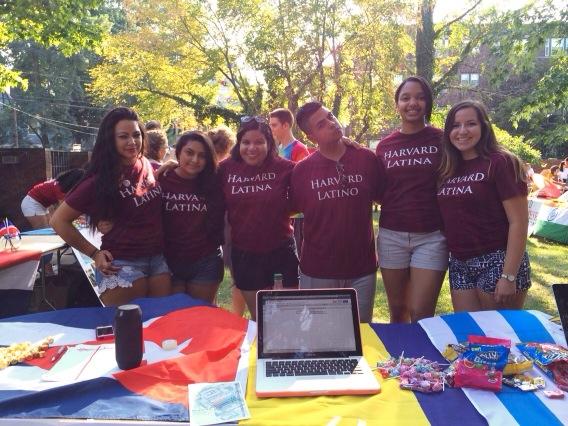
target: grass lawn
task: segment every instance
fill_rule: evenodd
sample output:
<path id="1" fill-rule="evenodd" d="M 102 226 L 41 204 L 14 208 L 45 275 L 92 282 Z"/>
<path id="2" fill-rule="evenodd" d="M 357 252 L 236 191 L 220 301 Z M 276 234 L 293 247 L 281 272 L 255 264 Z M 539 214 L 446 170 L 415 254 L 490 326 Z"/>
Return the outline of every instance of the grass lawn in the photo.
<path id="1" fill-rule="evenodd" d="M 532 286 L 529 291 L 525 305 L 525 309 L 534 309 L 556 315 L 556 307 L 551 285 L 555 283 L 568 283 L 568 246 L 532 237 L 528 241 L 527 247 L 532 269 Z M 375 299 L 373 322 L 388 322 L 389 316 L 386 296 L 380 272 L 377 273 L 377 291 Z M 230 274 L 227 270 L 218 295 L 218 302 L 220 306 L 230 310 L 231 301 Z M 452 312 L 447 274 L 446 276 L 437 305 L 436 314 Z"/>

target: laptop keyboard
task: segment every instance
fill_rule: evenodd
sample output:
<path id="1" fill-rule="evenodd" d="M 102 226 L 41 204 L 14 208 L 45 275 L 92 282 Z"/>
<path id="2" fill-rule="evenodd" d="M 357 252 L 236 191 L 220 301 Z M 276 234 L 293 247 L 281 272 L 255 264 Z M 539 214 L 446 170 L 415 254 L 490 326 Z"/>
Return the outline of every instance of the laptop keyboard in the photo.
<path id="1" fill-rule="evenodd" d="M 323 360 L 319 359 L 317 360 L 300 360 L 266 361 L 266 377 L 293 376 L 335 375 L 350 374 L 362 374 L 358 367 L 358 359 L 327 359 Z"/>

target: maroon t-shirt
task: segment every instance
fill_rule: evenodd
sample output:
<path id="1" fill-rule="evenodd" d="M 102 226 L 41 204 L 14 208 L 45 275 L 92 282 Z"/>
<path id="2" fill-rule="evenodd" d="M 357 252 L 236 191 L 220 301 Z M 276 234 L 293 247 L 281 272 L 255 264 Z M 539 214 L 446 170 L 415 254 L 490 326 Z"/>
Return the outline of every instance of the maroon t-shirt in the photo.
<path id="1" fill-rule="evenodd" d="M 296 165 L 292 175 L 292 197 L 294 208 L 304 214 L 304 237 L 300 262 L 300 270 L 309 277 L 335 279 L 353 279 L 376 272 L 376 258 L 372 224 L 372 202 L 376 199 L 379 182 L 385 178 L 380 177 L 376 158 L 370 150 L 347 147 L 346 152 L 338 162 L 330 160 L 317 151 Z"/>
<path id="2" fill-rule="evenodd" d="M 293 236 L 293 231 L 290 218 L 291 209 L 288 195 L 291 175 L 294 163 L 279 157 L 269 158 L 260 166 L 249 166 L 243 161 L 239 161 L 229 158 L 221 162 L 219 171 L 224 193 L 229 222 L 231 226 L 231 240 L 233 245 L 242 250 L 257 253 L 264 253 L 276 249 Z"/>
<path id="3" fill-rule="evenodd" d="M 177 175 L 174 170 L 164 175 L 160 176 L 159 180 L 162 191 L 162 208 L 164 235 L 164 253 L 168 261 L 178 262 L 183 261 L 194 262 L 212 254 L 218 249 L 220 242 L 218 238 L 214 238 L 208 231 L 214 226 L 222 231 L 224 224 L 224 212 L 210 212 L 216 208 L 222 208 L 222 203 L 215 204 L 211 198 L 222 198 L 221 188 L 206 198 L 199 194 L 198 187 L 195 179 L 184 179 Z M 213 223 L 215 218 L 220 218 L 217 223 Z"/>
<path id="4" fill-rule="evenodd" d="M 380 142 L 377 147 L 376 153 L 384 168 L 386 175 L 386 188 L 381 198 L 380 226 L 387 229 L 404 232 L 431 232 L 441 229 L 441 219 L 436 200 L 437 172 L 441 159 L 441 139 L 443 132 L 436 128 L 429 126 L 414 134 L 404 134 L 399 131 L 395 131 Z"/>
<path id="5" fill-rule="evenodd" d="M 61 190 L 58 182 L 54 179 L 37 184 L 26 194 L 47 208 L 56 203 L 64 199 L 65 195 Z"/>
<path id="6" fill-rule="evenodd" d="M 492 153 L 489 158 L 478 157 L 474 159 L 460 162 L 455 174 L 444 182 L 439 188 L 437 197 L 443 219 L 448 246 L 452 255 L 458 259 L 464 260 L 479 256 L 501 249 L 506 249 L 509 229 L 509 223 L 502 202 L 508 199 L 520 196 L 526 197 L 528 192 L 527 184 L 516 180 L 512 161 L 509 156 L 499 153 Z"/>
<path id="7" fill-rule="evenodd" d="M 161 188 L 154 178 L 151 166 L 147 159 L 138 159 L 135 164 L 124 168 L 118 188 L 118 203 L 112 229 L 107 234 L 103 235 L 101 249 L 110 251 L 115 259 L 135 259 L 140 257 L 157 255 L 163 252 L 162 218 L 162 205 Z M 88 215 L 97 214 L 96 191 L 96 181 L 95 176 L 90 176 L 82 182 L 66 196 L 65 201 L 72 208 Z"/>

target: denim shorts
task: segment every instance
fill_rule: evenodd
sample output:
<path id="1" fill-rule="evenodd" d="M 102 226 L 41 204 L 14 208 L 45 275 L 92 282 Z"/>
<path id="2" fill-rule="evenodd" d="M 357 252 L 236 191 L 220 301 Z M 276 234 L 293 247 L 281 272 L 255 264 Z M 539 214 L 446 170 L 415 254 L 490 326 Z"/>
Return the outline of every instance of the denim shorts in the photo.
<path id="1" fill-rule="evenodd" d="M 294 239 L 292 238 L 276 249 L 266 253 L 255 253 L 242 250 L 234 246 L 232 248 L 232 254 L 233 276 L 237 288 L 241 290 L 252 291 L 272 287 L 274 274 L 279 273 L 283 275 L 283 288 L 297 287 L 299 282 L 298 269 L 298 261 Z"/>
<path id="2" fill-rule="evenodd" d="M 205 257 L 194 262 L 180 261 L 168 261 L 168 265 L 171 269 L 174 281 L 179 281 L 195 283 L 217 283 L 222 281 L 224 274 L 223 254 L 219 247 L 215 252 Z"/>
<path id="3" fill-rule="evenodd" d="M 101 292 L 118 287 L 122 287 L 127 288 L 132 287 L 133 282 L 139 279 L 164 274 L 169 274 L 170 272 L 163 255 L 157 255 L 126 260 L 122 259 L 117 259 L 113 260 L 112 265 L 121 268 L 115 275 L 105 275 L 95 269 L 95 280 Z"/>
<path id="4" fill-rule="evenodd" d="M 379 228 L 377 240 L 377 246 L 379 258 L 379 264 L 381 268 L 394 269 L 405 269 L 409 267 L 432 270 L 445 271 L 448 265 L 448 251 L 445 236 L 439 231 L 424 233 L 416 233 L 396 231 L 384 228 Z"/>
<path id="5" fill-rule="evenodd" d="M 496 288 L 496 284 L 503 272 L 503 268 L 505 256 L 505 250 L 498 250 L 491 253 L 465 260 L 459 260 L 450 256 L 449 271 L 450 290 L 469 290 L 477 288 L 487 293 L 494 293 Z M 531 285 L 530 271 L 531 271 L 528 255 L 525 251 L 517 274 L 516 283 L 517 291 L 523 291 L 528 289 Z"/>

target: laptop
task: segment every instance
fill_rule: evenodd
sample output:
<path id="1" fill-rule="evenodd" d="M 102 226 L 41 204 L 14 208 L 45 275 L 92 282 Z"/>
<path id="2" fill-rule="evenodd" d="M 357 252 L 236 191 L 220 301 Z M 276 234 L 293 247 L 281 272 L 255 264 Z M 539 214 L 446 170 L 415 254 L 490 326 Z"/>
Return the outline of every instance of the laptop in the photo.
<path id="1" fill-rule="evenodd" d="M 256 393 L 257 397 L 278 397 L 330 395 L 374 394 L 380 392 L 380 385 L 365 359 L 363 358 L 356 291 L 351 288 L 341 289 L 287 290 L 264 290 L 257 293 L 258 350 L 257 354 Z"/>
<path id="2" fill-rule="evenodd" d="M 568 284 L 553 284 L 552 286 L 559 315 L 562 326 L 567 344 L 568 342 Z"/>

